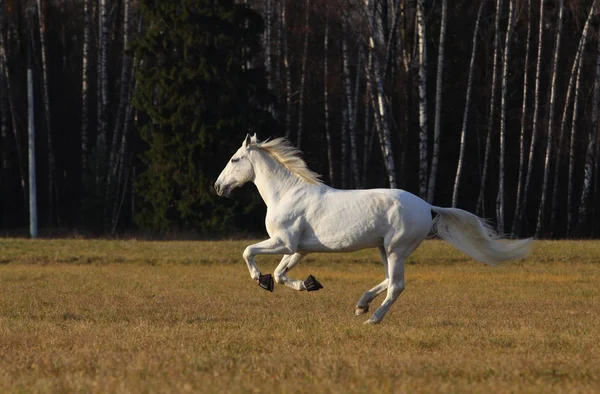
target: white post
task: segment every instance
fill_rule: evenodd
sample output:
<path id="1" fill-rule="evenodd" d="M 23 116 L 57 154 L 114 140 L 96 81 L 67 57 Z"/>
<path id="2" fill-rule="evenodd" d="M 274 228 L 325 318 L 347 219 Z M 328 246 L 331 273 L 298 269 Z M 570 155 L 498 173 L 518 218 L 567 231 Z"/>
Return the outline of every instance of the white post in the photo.
<path id="1" fill-rule="evenodd" d="M 28 113 L 28 146 L 29 168 L 29 202 L 30 224 L 30 234 L 32 239 L 37 238 L 38 229 L 37 214 L 36 174 L 35 153 L 35 138 L 34 115 L 33 82 L 31 59 L 31 52 L 30 54 L 28 63 L 27 76 Z"/>

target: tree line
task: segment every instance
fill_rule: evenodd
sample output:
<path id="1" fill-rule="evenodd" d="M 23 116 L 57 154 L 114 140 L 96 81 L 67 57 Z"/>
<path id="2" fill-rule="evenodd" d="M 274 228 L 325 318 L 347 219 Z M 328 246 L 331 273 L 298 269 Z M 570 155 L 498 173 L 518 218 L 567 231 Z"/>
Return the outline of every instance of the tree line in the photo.
<path id="1" fill-rule="evenodd" d="M 503 235 L 548 237 L 597 237 L 600 233 L 600 149 L 598 123 L 600 92 L 600 5 L 598 1 L 530 0 L 435 1 L 415 0 L 251 0 L 240 2 L 225 0 L 0 0 L 0 91 L 1 227 L 7 232 L 28 226 L 28 125 L 35 124 L 38 204 L 42 229 L 75 229 L 93 234 L 111 234 L 136 229 L 156 232 L 193 230 L 209 236 L 234 231 L 263 231 L 264 207 L 251 187 L 242 189 L 235 200 L 217 199 L 210 186 L 247 131 L 262 138 L 285 136 L 303 151 L 306 161 L 329 185 L 340 188 L 398 187 L 413 192 L 435 205 L 460 207 L 490 219 Z M 28 68 L 31 76 L 32 100 L 27 101 Z"/>

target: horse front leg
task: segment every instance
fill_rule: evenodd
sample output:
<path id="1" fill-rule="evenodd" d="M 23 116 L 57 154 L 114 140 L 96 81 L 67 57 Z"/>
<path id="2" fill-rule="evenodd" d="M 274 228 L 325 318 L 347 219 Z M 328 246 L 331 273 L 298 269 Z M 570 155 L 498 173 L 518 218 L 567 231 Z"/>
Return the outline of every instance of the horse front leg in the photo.
<path id="1" fill-rule="evenodd" d="M 261 273 L 255 262 L 255 256 L 259 254 L 284 254 L 288 255 L 294 253 L 292 245 L 288 242 L 285 242 L 281 237 L 272 237 L 264 241 L 246 247 L 243 253 L 243 257 L 248 267 L 252 279 L 259 281 L 261 277 Z"/>

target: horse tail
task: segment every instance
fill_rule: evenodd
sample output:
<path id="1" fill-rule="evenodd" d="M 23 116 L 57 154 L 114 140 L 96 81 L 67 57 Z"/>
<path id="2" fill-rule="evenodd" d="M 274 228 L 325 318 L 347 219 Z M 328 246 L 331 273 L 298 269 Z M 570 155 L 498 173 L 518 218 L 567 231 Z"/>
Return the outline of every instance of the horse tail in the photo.
<path id="1" fill-rule="evenodd" d="M 522 258 L 528 254 L 531 248 L 532 238 L 514 241 L 499 241 L 499 236 L 484 220 L 469 212 L 455 208 L 445 208 L 432 206 L 431 210 L 439 215 L 434 218 L 433 231 L 442 238 L 467 255 L 477 260 L 490 265 L 497 265 L 506 260 Z"/>

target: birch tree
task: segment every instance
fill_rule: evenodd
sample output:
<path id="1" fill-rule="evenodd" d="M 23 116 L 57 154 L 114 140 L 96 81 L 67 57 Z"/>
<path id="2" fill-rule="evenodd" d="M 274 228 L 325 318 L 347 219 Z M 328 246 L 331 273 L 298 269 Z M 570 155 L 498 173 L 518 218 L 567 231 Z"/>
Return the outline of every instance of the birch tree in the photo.
<path id="1" fill-rule="evenodd" d="M 465 104 L 462 123 L 460 143 L 460 150 L 456 174 L 454 184 L 452 200 L 452 206 L 457 208 L 458 200 L 458 195 L 460 186 L 460 182 L 464 165 L 464 160 L 466 145 L 467 129 L 470 103 L 474 68 L 477 46 L 477 39 L 484 2 L 481 2 L 478 11 L 475 24 L 472 41 L 472 48 L 468 76 Z"/>
<path id="2" fill-rule="evenodd" d="M 427 199 L 428 177 L 428 142 L 427 119 L 427 83 L 426 72 L 427 68 L 426 45 L 426 29 L 424 12 L 425 0 L 417 0 L 416 8 L 418 52 L 418 91 L 419 96 L 418 100 L 419 112 L 419 196 Z"/>
<path id="3" fill-rule="evenodd" d="M 88 103 L 88 90 L 89 68 L 88 69 L 89 58 L 91 24 L 90 16 L 91 8 L 90 0 L 83 0 L 84 10 L 84 25 L 82 49 L 82 75 L 81 98 L 81 116 L 82 120 L 81 131 L 81 165 L 82 177 L 85 176 L 88 164 L 87 165 L 88 155 L 89 112 Z"/>
<path id="4" fill-rule="evenodd" d="M 521 208 L 518 216 L 514 219 L 518 221 L 517 226 L 520 227 L 523 217 L 523 211 L 527 209 L 527 203 L 529 188 L 531 182 L 535 150 L 537 145 L 538 123 L 538 117 L 540 96 L 539 93 L 541 81 L 540 75 L 541 71 L 543 35 L 544 13 L 545 0 L 540 0 L 540 14 L 538 34 L 538 47 L 535 78 L 534 99 L 533 119 L 531 140 L 530 144 L 527 169 L 523 191 L 522 201 L 520 202 Z"/>
<path id="5" fill-rule="evenodd" d="M 119 101 L 114 129 L 110 149 L 109 163 L 107 177 L 107 195 L 112 185 L 112 183 L 117 174 L 117 161 L 119 149 L 119 143 L 124 126 L 125 112 L 128 104 L 129 94 L 128 89 L 130 85 L 129 81 L 132 70 L 132 65 L 130 60 L 129 51 L 130 23 L 130 0 L 123 0 L 123 53 L 121 66 L 120 87 Z"/>
<path id="6" fill-rule="evenodd" d="M 354 101 L 352 93 L 350 69 L 349 70 L 348 47 L 348 17 L 347 12 L 343 11 L 342 20 L 342 36 L 343 34 L 342 45 L 343 73 L 343 81 L 345 94 L 345 98 L 344 102 L 346 106 L 345 121 L 347 132 L 343 133 L 347 135 L 350 143 L 350 168 L 355 189 L 360 186 L 360 176 L 358 164 L 357 147 L 355 123 L 355 110 Z"/>
<path id="7" fill-rule="evenodd" d="M 596 145 L 598 125 L 598 114 L 600 103 L 600 39 L 597 39 L 597 49 L 596 62 L 595 79 L 593 92 L 591 126 L 589 131 L 587 148 L 586 150 L 583 183 L 579 203 L 578 224 L 579 234 L 582 234 L 589 221 L 589 199 L 591 192 L 592 180 L 594 176 L 594 171 L 598 172 L 598 163 L 596 166 L 596 170 L 594 170 L 594 157 L 596 149 Z"/>
<path id="8" fill-rule="evenodd" d="M 491 140 L 493 124 L 495 112 L 495 102 L 497 79 L 498 52 L 500 43 L 500 17 L 502 6 L 502 0 L 496 0 L 496 14 L 495 19 L 494 48 L 492 66 L 492 79 L 490 99 L 489 113 L 486 142 L 484 157 L 484 161 L 480 183 L 479 194 L 476 207 L 476 213 L 482 215 L 483 209 L 483 203 L 485 192 L 489 159 L 491 148 Z"/>
<path id="9" fill-rule="evenodd" d="M 550 220 L 550 228 L 554 230 L 556 221 L 558 202 L 559 172 L 561 165 L 561 148 L 564 143 L 565 134 L 568 111 L 571 102 L 571 98 L 577 80 L 588 31 L 596 0 L 594 0 L 584 26 L 582 33 L 570 72 L 570 76 L 563 109 L 559 137 L 558 149 L 556 157 L 556 163 L 553 182 L 552 200 L 552 204 Z"/>
<path id="10" fill-rule="evenodd" d="M 369 90 L 374 111 L 375 123 L 378 133 L 380 145 L 385 166 L 387 171 L 390 188 L 396 188 L 396 178 L 394 158 L 392 152 L 392 148 L 385 97 L 379 59 L 375 47 L 375 38 L 380 34 L 376 31 L 375 16 L 375 6 L 370 4 L 370 0 L 365 0 L 365 6 L 367 13 L 369 29 L 369 57 L 367 73 L 367 82 L 371 85 Z"/>
<path id="11" fill-rule="evenodd" d="M 496 205 L 497 227 L 500 234 L 504 234 L 504 193 L 505 166 L 506 138 L 506 102 L 508 78 L 508 64 L 510 56 L 510 45 L 514 24 L 514 0 L 509 0 L 509 18 L 507 24 L 503 56 L 503 66 L 501 86 L 501 100 L 500 123 L 500 130 L 499 135 L 500 139 L 499 168 L 499 174 L 498 178 L 499 182 Z"/>
<path id="12" fill-rule="evenodd" d="M 562 32 L 564 0 L 560 0 L 559 5 L 557 26 L 552 64 L 552 72 L 550 86 L 550 91 L 548 115 L 548 133 L 545 159 L 544 166 L 544 170 L 541 195 L 538 213 L 536 232 L 536 237 L 542 236 L 545 207 L 550 170 L 554 127 L 553 128 L 555 100 L 556 84 L 558 60 L 559 55 Z"/>
<path id="13" fill-rule="evenodd" d="M 446 32 L 447 6 L 447 0 L 442 0 L 442 9 L 440 27 L 440 33 L 438 51 L 438 55 L 436 79 L 436 97 L 434 125 L 434 133 L 433 150 L 428 189 L 427 200 L 429 203 L 433 203 L 435 192 L 435 184 L 437 175 L 439 156 L 439 147 L 440 132 L 442 97 L 443 72 L 444 64 L 444 44 Z"/>
<path id="14" fill-rule="evenodd" d="M 107 139 L 108 115 L 108 41 L 109 37 L 108 22 L 108 13 L 107 0 L 99 0 L 98 18 L 99 16 L 98 49 L 97 96 L 97 115 L 98 123 L 96 145 L 96 161 L 95 166 L 97 194 L 101 195 L 101 183 L 103 180 L 101 162 L 105 160 Z"/>
<path id="15" fill-rule="evenodd" d="M 526 147 L 525 148 L 526 119 L 528 99 L 529 58 L 531 39 L 531 1 L 527 0 L 526 4 L 527 10 L 527 26 L 525 55 L 523 77 L 523 89 L 521 113 L 520 124 L 520 134 L 519 157 L 518 171 L 517 190 L 517 194 L 515 204 L 515 211 L 513 219 L 512 235 L 517 237 L 520 225 L 519 220 L 521 213 L 522 191 L 524 180 L 524 167 Z"/>
<path id="16" fill-rule="evenodd" d="M 308 54 L 308 40 L 309 30 L 310 0 L 306 0 L 305 7 L 306 7 L 305 22 L 305 29 L 302 62 L 300 85 L 299 102 L 298 121 L 297 144 L 298 149 L 301 148 L 303 128 L 304 112 L 304 100 L 306 80 L 306 66 Z"/>
<path id="17" fill-rule="evenodd" d="M 286 104 L 285 133 L 286 138 L 290 140 L 291 134 L 291 104 L 292 100 L 291 83 L 291 73 L 289 59 L 287 33 L 286 8 L 286 0 L 280 0 L 280 25 L 279 36 L 283 54 L 283 62 L 285 74 L 286 89 L 285 87 L 286 96 L 285 100 Z"/>
<path id="18" fill-rule="evenodd" d="M 335 176 L 333 158 L 333 149 L 329 124 L 329 109 L 328 70 L 328 54 L 329 32 L 329 8 L 326 4 L 327 9 L 326 12 L 325 28 L 324 41 L 324 78 L 323 82 L 324 92 L 324 112 L 325 132 L 327 144 L 327 153 L 330 185 L 334 187 L 334 182 Z"/>

